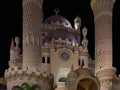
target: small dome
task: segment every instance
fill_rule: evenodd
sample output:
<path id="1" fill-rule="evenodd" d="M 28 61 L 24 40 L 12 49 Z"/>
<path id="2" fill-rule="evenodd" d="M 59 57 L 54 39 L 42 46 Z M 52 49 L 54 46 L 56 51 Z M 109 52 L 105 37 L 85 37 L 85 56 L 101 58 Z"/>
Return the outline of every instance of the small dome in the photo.
<path id="1" fill-rule="evenodd" d="M 71 41 L 75 41 L 73 42 L 77 43 L 77 41 L 75 37 L 72 33 L 65 29 L 61 28 L 59 29 L 54 30 L 50 32 L 49 32 L 45 38 L 43 39 L 43 43 L 51 41 L 53 39 L 58 40 L 60 38 L 64 40 L 67 39 Z"/>
<path id="2" fill-rule="evenodd" d="M 74 70 L 73 64 L 71 67 L 71 71 L 68 73 L 67 77 L 69 78 L 73 77 L 77 77 L 77 74 Z"/>
<path id="3" fill-rule="evenodd" d="M 74 23 L 81 23 L 81 19 L 78 15 L 74 20 Z"/>
<path id="4" fill-rule="evenodd" d="M 68 79 L 75 78 L 77 77 L 77 73 L 73 70 L 72 70 L 68 73 L 67 77 Z"/>
<path id="5" fill-rule="evenodd" d="M 74 71 L 77 73 L 80 77 L 80 75 L 87 76 L 93 76 L 92 72 L 88 69 L 86 68 L 79 68 Z"/>
<path id="6" fill-rule="evenodd" d="M 44 22 L 44 24 L 51 24 L 60 25 L 68 28 L 72 28 L 72 27 L 69 21 L 64 17 L 60 15 L 56 15 L 58 14 L 54 15 L 53 15 L 47 18 Z"/>

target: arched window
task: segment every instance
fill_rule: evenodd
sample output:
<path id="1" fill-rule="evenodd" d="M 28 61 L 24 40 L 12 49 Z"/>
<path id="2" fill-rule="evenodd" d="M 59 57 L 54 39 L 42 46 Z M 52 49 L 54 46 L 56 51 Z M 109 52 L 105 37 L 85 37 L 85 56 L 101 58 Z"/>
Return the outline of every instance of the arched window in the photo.
<path id="1" fill-rule="evenodd" d="M 78 66 L 80 66 L 80 58 L 78 61 Z"/>
<path id="2" fill-rule="evenodd" d="M 61 77 L 59 80 L 59 82 L 66 82 L 67 80 L 67 78 L 65 77 Z"/>
<path id="3" fill-rule="evenodd" d="M 45 63 L 45 57 L 42 57 L 42 63 Z"/>
<path id="4" fill-rule="evenodd" d="M 47 62 L 49 65 L 50 61 L 50 57 L 47 57 Z"/>

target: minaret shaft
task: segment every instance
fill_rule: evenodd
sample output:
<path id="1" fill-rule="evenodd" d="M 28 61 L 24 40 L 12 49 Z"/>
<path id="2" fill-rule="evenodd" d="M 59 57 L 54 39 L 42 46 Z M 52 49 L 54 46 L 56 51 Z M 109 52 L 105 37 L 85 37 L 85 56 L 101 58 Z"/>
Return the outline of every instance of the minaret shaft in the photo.
<path id="1" fill-rule="evenodd" d="M 97 71 L 98 70 L 105 67 L 112 67 L 112 9 L 113 5 L 112 0 L 96 0 L 96 1 L 93 8 L 95 19 L 95 51 L 96 67 L 96 73 Z"/>
<path id="2" fill-rule="evenodd" d="M 112 81 L 115 74 L 116 70 L 112 65 L 112 15 L 113 1 L 111 0 L 96 0 L 93 6 L 93 10 L 95 19 L 94 18 L 95 22 L 95 73 L 100 83 L 100 90 L 111 90 L 112 86 Z M 107 83 L 108 82 L 110 83 Z"/>
<path id="3" fill-rule="evenodd" d="M 37 68 L 41 67 L 40 66 L 40 61 L 41 57 L 40 46 L 41 45 L 40 42 L 41 44 L 40 37 L 41 33 L 42 21 L 42 0 L 23 0 L 23 67 L 34 68 L 32 67 Z"/>
<path id="4" fill-rule="evenodd" d="M 95 38 L 96 36 L 95 41 L 96 45 L 95 46 L 95 53 L 96 51 L 95 56 L 97 61 L 96 66 L 96 70 L 97 70 L 104 67 L 112 67 L 112 24 L 111 15 L 107 15 L 103 14 L 104 15 L 99 16 L 99 18 L 97 18 L 96 22 L 95 31 L 96 29 L 95 34 Z"/>

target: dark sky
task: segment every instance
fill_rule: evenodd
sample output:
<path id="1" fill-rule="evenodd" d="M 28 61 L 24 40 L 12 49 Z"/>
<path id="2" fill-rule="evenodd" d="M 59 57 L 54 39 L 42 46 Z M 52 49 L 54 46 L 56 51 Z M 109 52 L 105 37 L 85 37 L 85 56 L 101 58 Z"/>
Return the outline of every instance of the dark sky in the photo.
<path id="1" fill-rule="evenodd" d="M 22 0 L 8 0 L 6 3 L 6 1 L 1 3 L 2 11 L 1 16 L 2 14 L 1 21 L 1 25 L 0 42 L 1 42 L 0 45 L 0 76 L 3 76 L 4 72 L 4 70 L 8 68 L 9 54 L 9 50 L 12 37 L 19 36 L 21 39 L 22 41 Z M 94 59 L 94 16 L 92 10 L 90 6 L 90 1 L 88 0 L 44 0 L 43 7 L 44 19 L 54 14 L 55 14 L 54 11 L 55 8 L 59 8 L 60 12 L 58 13 L 63 16 L 69 20 L 73 27 L 74 22 L 74 18 L 78 15 L 81 17 L 82 21 L 82 25 L 81 30 L 83 26 L 86 26 L 88 29 L 88 37 L 87 37 L 89 41 L 89 52 L 92 59 Z M 115 5 L 114 3 L 113 14 L 113 66 L 115 66 L 118 70 L 117 74 L 118 73 L 120 73 L 120 46 L 120 40 L 118 40 L 120 37 L 120 0 L 116 0 Z M 22 46 L 22 42 L 21 45 L 19 46 Z M 64 2 L 65 1 L 67 2 Z"/>

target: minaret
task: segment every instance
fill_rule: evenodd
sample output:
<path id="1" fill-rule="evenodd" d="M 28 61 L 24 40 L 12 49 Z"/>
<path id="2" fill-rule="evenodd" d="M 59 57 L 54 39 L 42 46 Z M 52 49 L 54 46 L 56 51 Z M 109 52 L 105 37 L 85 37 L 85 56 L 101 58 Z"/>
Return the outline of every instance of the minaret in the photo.
<path id="1" fill-rule="evenodd" d="M 10 60 L 15 60 L 15 56 L 14 53 L 15 55 L 15 50 L 14 39 L 12 38 L 10 49 Z"/>
<path id="2" fill-rule="evenodd" d="M 81 24 L 81 19 L 78 15 L 74 20 L 74 27 L 76 31 L 79 30 L 80 30 Z"/>
<path id="3" fill-rule="evenodd" d="M 95 73 L 100 83 L 100 90 L 111 90 L 112 86 L 112 80 L 115 74 L 116 70 L 112 65 L 112 15 L 113 1 L 111 0 L 94 0 L 96 1 L 92 0 L 94 1 L 93 7 L 91 8 L 93 8 L 95 24 Z"/>
<path id="4" fill-rule="evenodd" d="M 40 50 L 41 42 L 40 38 L 41 34 L 42 24 L 43 15 L 42 10 L 42 6 L 43 0 L 23 0 L 23 68 L 35 68 L 39 69 L 40 68 L 41 58 L 41 50 L 40 52 L 41 48 Z"/>
<path id="5" fill-rule="evenodd" d="M 79 36 L 80 34 L 79 38 L 77 37 L 79 41 L 78 44 L 80 45 L 81 40 L 80 36 L 81 38 L 81 31 L 80 33 L 81 23 L 81 18 L 77 15 L 74 20 L 74 31 L 75 29 L 74 35 L 77 31 L 77 34 L 79 31 Z"/>
<path id="6" fill-rule="evenodd" d="M 88 49 L 88 41 L 86 35 L 87 37 L 87 33 L 88 31 L 86 27 L 84 27 L 82 31 L 83 39 L 81 43 L 82 45 L 81 56 L 80 54 L 81 65 L 85 66 L 84 67 L 84 68 L 88 68 L 88 62 L 89 58 Z"/>
<path id="7" fill-rule="evenodd" d="M 15 50 L 14 39 L 12 38 L 10 49 L 10 56 L 9 67 L 14 67 L 16 65 L 15 58 Z"/>

